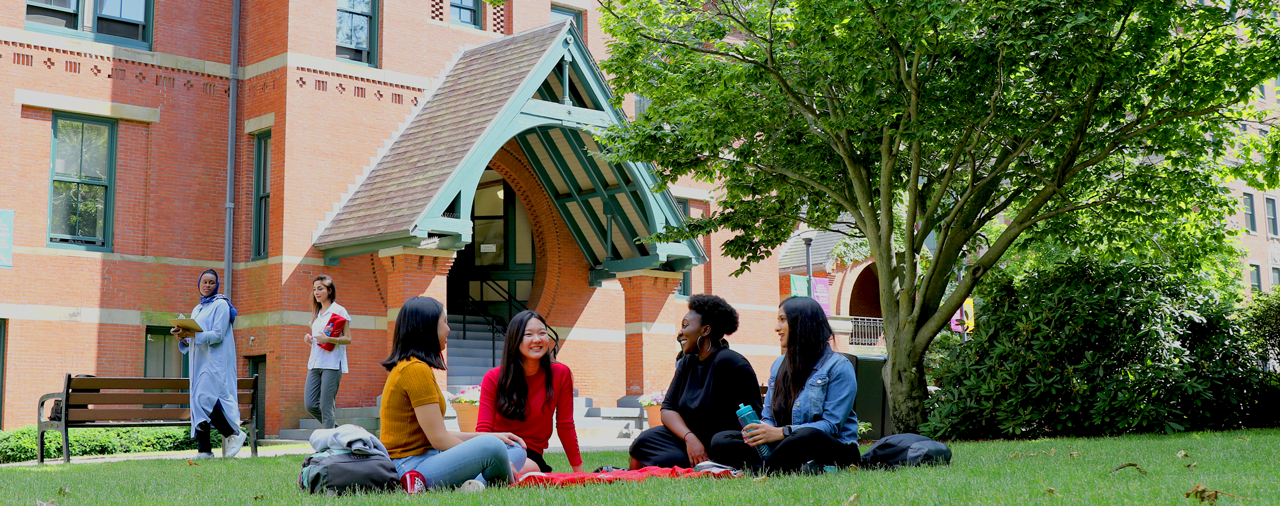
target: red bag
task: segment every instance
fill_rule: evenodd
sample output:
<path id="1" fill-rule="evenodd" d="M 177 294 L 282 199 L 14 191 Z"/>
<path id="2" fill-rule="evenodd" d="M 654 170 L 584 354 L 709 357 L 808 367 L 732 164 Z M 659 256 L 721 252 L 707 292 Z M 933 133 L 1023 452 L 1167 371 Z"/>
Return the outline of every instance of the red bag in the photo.
<path id="1" fill-rule="evenodd" d="M 337 314 L 331 314 L 329 321 L 326 325 L 324 333 L 325 337 L 330 337 L 341 336 L 346 323 L 348 320 Z M 318 346 L 327 351 L 333 351 L 336 347 L 336 345 L 332 343 L 323 343 Z"/>

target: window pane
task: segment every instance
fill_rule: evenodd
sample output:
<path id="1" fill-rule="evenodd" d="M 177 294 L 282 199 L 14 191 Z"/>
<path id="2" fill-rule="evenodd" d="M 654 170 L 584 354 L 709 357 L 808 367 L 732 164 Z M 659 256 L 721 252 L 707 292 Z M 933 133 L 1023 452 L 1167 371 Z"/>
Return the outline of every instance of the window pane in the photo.
<path id="1" fill-rule="evenodd" d="M 505 265 L 505 255 L 504 219 L 477 219 L 474 223 L 475 266 L 500 266 Z"/>
<path id="2" fill-rule="evenodd" d="M 532 286 L 532 281 L 528 280 L 515 280 L 515 296 L 518 301 L 525 302 L 530 301 Z"/>
<path id="3" fill-rule="evenodd" d="M 268 253 L 268 245 L 270 214 L 269 207 L 270 197 L 261 197 L 258 202 L 257 229 L 257 235 L 254 247 L 254 255 L 259 257 L 264 256 Z"/>
<path id="4" fill-rule="evenodd" d="M 77 235 L 85 237 L 100 238 L 104 237 L 105 201 L 106 190 L 104 186 L 81 184 L 79 190 L 79 197 L 77 205 L 78 212 L 77 225 Z"/>
<path id="5" fill-rule="evenodd" d="M 97 12 L 104 15 L 118 17 L 122 17 L 121 13 L 122 9 L 122 0 L 97 0 Z"/>
<path id="6" fill-rule="evenodd" d="M 76 220 L 77 214 L 76 209 L 78 184 L 60 181 L 54 181 L 51 202 L 52 220 L 50 226 L 51 233 L 58 235 L 76 235 Z"/>
<path id="7" fill-rule="evenodd" d="M 1280 287 L 1280 268 L 1271 268 L 1272 278 L 1272 290 L 1274 291 Z"/>
<path id="8" fill-rule="evenodd" d="M 109 146 L 110 128 L 105 125 L 89 123 L 83 123 L 81 179 L 105 182 L 107 179 L 110 150 Z"/>
<path id="9" fill-rule="evenodd" d="M 146 0 L 122 0 L 119 17 L 126 19 L 135 21 L 139 23 L 145 23 L 146 17 L 145 13 L 146 7 Z"/>
<path id="10" fill-rule="evenodd" d="M 1255 232 L 1257 231 L 1254 207 L 1254 199 L 1252 194 L 1245 193 L 1243 197 L 1244 202 L 1245 224 L 1246 228 L 1250 231 Z"/>
<path id="11" fill-rule="evenodd" d="M 265 194 L 270 192 L 271 171 L 271 137 L 260 138 L 261 147 L 259 164 L 261 164 L 260 185 L 261 193 Z"/>
<path id="12" fill-rule="evenodd" d="M 57 148 L 54 168 L 56 174 L 76 178 L 80 177 L 80 170 L 82 146 L 82 123 L 68 120 L 59 119 L 57 123 L 56 144 Z"/>
<path id="13" fill-rule="evenodd" d="M 1250 268 L 1250 281 L 1252 286 L 1255 291 L 1261 290 L 1261 272 L 1260 266 L 1252 265 Z"/>
<path id="14" fill-rule="evenodd" d="M 343 9 L 372 14 L 372 0 L 338 0 L 338 8 Z"/>
<path id="15" fill-rule="evenodd" d="M 163 335 L 147 335 L 145 344 L 144 367 L 144 377 L 161 377 L 165 376 L 165 340 Z"/>
<path id="16" fill-rule="evenodd" d="M 337 17 L 337 36 L 338 44 L 347 45 L 360 48 L 367 48 L 369 22 L 369 18 L 363 16 L 342 12 L 338 12 Z"/>
<path id="17" fill-rule="evenodd" d="M 72 11 L 76 11 L 78 6 L 78 1 L 74 0 L 28 0 L 29 3 L 48 5 L 68 9 Z"/>
<path id="18" fill-rule="evenodd" d="M 517 201 L 515 206 L 516 208 L 516 228 L 515 232 L 516 248 L 516 264 L 533 264 L 534 250 L 531 225 L 526 209 L 522 202 Z"/>
<path id="19" fill-rule="evenodd" d="M 474 205 L 474 216 L 503 216 L 503 199 L 505 196 L 503 190 L 503 186 L 500 181 L 499 183 L 488 187 L 478 189 L 475 194 Z"/>

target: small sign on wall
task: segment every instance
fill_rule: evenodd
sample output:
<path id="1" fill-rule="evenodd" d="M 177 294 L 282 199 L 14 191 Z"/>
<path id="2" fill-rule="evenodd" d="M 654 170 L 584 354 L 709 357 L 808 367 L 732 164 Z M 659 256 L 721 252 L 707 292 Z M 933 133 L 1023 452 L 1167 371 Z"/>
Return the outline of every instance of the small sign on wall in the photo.
<path id="1" fill-rule="evenodd" d="M 495 244 L 480 244 L 479 249 L 481 253 L 496 253 L 497 249 Z"/>
<path id="2" fill-rule="evenodd" d="M 5 268 L 13 268 L 13 244 L 14 222 L 15 211 L 11 210 L 0 210 L 0 267 Z"/>

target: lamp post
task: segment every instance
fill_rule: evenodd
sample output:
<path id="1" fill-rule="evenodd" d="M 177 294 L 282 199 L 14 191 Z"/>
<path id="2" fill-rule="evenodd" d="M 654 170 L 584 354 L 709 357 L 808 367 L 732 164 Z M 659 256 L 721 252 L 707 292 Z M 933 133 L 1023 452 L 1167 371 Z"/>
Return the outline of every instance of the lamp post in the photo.
<path id="1" fill-rule="evenodd" d="M 819 231 L 815 229 L 806 229 L 799 234 L 805 245 L 806 267 L 806 273 L 807 293 L 810 298 L 815 298 L 812 265 L 811 248 L 813 239 L 818 235 Z"/>

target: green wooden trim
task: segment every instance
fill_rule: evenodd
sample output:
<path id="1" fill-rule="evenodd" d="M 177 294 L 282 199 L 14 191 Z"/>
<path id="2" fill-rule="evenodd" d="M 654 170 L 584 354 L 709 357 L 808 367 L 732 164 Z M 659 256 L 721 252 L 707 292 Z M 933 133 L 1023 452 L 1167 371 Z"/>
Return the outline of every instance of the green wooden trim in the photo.
<path id="1" fill-rule="evenodd" d="M 521 110 L 522 114 L 544 117 L 548 119 L 606 128 L 616 124 L 605 112 L 597 110 L 567 105 L 541 100 L 528 100 Z"/>
<path id="2" fill-rule="evenodd" d="M 360 255 L 375 253 L 383 249 L 401 246 L 407 246 L 416 247 L 421 244 L 422 239 L 417 237 L 405 237 L 385 240 L 369 243 L 338 247 L 324 250 L 324 255 L 325 265 L 330 266 L 338 266 L 340 259 Z"/>
<path id="3" fill-rule="evenodd" d="M 596 214 L 594 209 L 582 194 L 582 189 L 567 163 L 547 134 L 547 130 L 541 128 L 534 131 L 543 148 L 551 158 L 554 166 L 568 185 L 592 231 L 599 241 L 604 251 L 605 258 L 613 257 L 613 253 L 609 249 L 610 241 L 606 240 L 606 231 L 607 227 Z M 567 214 L 563 216 L 568 221 L 575 221 Z"/>
<path id="4" fill-rule="evenodd" d="M 547 170 L 539 157 L 529 155 L 529 161 L 534 166 L 534 171 L 544 189 L 555 202 L 556 207 L 562 218 L 569 227 L 575 241 L 591 265 L 599 265 L 599 259 L 586 241 L 585 236 L 575 220 L 568 218 L 571 216 L 567 209 L 568 200 L 562 201 L 556 200 L 555 187 L 549 178 Z M 526 153 L 534 153 L 532 147 L 528 142 L 524 133 L 515 137 L 522 150 Z"/>
<path id="5" fill-rule="evenodd" d="M 591 157 L 583 155 L 588 152 L 579 137 L 569 130 L 561 128 L 561 133 L 569 143 L 572 151 L 589 178 L 600 194 L 606 216 L 612 211 L 616 219 L 624 225 L 623 235 L 629 238 L 628 245 L 634 256 L 643 256 L 647 254 L 647 249 L 634 243 L 640 236 L 617 202 L 615 196 L 609 194 L 604 183 L 603 175 Z"/>
<path id="6" fill-rule="evenodd" d="M 112 252 L 115 176 L 117 153 L 117 131 L 118 123 L 116 119 L 98 117 L 58 111 L 53 111 L 50 122 L 51 134 L 49 168 L 50 176 L 49 183 L 46 246 L 51 248 L 102 252 Z M 54 212 L 53 207 L 54 181 L 64 181 L 105 186 L 103 215 L 103 246 L 59 243 L 50 239 L 58 237 L 75 239 L 79 237 L 56 234 L 52 231 Z M 57 176 L 56 171 L 57 149 L 57 127 L 59 119 L 66 119 L 83 123 L 94 123 L 108 127 L 108 161 L 106 182 L 74 180 Z"/>

